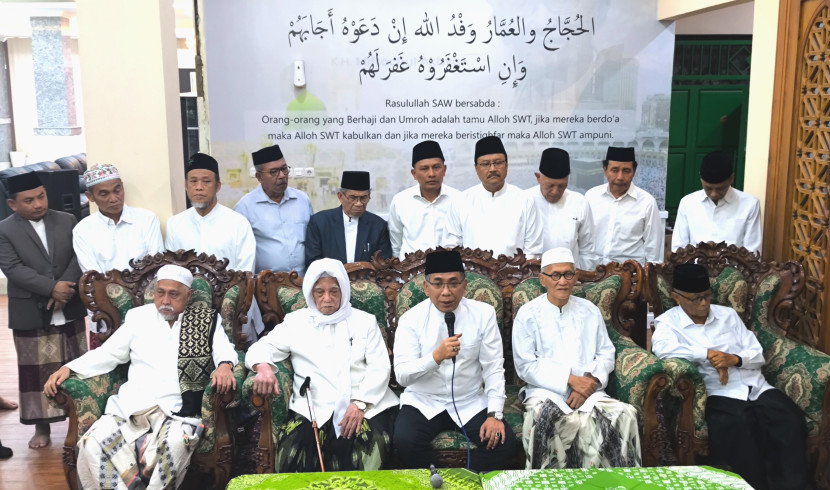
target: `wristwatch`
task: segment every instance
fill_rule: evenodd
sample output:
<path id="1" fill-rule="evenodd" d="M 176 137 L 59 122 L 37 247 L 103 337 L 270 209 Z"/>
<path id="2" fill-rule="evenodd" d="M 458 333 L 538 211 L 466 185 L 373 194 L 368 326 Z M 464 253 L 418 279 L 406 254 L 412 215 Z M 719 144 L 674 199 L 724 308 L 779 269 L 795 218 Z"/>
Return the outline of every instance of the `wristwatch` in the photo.
<path id="1" fill-rule="evenodd" d="M 367 408 L 367 404 L 366 403 L 359 400 L 352 400 L 352 403 L 360 410 L 364 412 L 365 412 Z"/>
<path id="2" fill-rule="evenodd" d="M 502 422 L 503 422 L 504 418 L 503 412 L 499 411 L 495 411 L 493 412 L 488 412 L 488 417 L 492 417 L 496 419 L 497 421 Z"/>

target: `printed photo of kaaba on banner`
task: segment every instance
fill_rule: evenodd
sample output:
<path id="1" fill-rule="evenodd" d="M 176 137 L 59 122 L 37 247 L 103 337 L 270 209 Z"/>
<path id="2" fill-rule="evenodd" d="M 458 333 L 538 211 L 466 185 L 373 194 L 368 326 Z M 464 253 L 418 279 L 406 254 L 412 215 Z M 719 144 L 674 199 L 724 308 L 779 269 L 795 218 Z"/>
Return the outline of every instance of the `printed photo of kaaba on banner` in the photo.
<path id="1" fill-rule="evenodd" d="M 278 143 L 292 169 L 290 184 L 307 192 L 316 211 L 337 206 L 336 193 L 343 170 L 368 170 L 372 177 L 371 211 L 384 215 L 394 194 L 414 184 L 410 173 L 412 146 L 429 138 L 441 143 L 448 167 L 445 183 L 462 190 L 479 183 L 473 168 L 474 142 L 486 135 L 499 135 L 506 146 L 510 166 L 507 181 L 522 188 L 532 187 L 542 150 L 552 146 L 566 149 L 571 157 L 570 188 L 582 192 L 605 181 L 601 162 L 608 146 L 634 146 L 639 165 L 635 183 L 654 195 L 662 209 L 664 204 L 674 37 L 674 26 L 655 20 L 657 0 L 503 1 L 408 2 L 367 0 L 355 2 L 248 0 L 244 2 L 204 2 L 200 31 L 205 51 L 207 113 L 211 154 L 219 160 L 223 184 L 219 200 L 230 206 L 258 184 L 252 175 L 251 151 Z"/>

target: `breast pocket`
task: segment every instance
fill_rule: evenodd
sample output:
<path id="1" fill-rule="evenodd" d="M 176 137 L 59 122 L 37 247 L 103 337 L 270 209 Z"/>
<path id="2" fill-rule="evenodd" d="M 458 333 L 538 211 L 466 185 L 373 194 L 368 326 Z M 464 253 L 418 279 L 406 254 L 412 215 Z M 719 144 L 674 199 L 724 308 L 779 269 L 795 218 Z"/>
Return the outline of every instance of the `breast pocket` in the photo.
<path id="1" fill-rule="evenodd" d="M 620 231 L 634 236 L 642 236 L 644 231 L 645 217 L 630 213 L 624 213 L 619 219 L 620 227 Z"/>
<path id="2" fill-rule="evenodd" d="M 461 345 L 458 357 L 462 359 L 469 360 L 477 360 L 480 356 L 481 343 L 480 339 L 477 339 L 469 341 L 465 341 L 465 337 L 463 335 L 460 340 Z"/>

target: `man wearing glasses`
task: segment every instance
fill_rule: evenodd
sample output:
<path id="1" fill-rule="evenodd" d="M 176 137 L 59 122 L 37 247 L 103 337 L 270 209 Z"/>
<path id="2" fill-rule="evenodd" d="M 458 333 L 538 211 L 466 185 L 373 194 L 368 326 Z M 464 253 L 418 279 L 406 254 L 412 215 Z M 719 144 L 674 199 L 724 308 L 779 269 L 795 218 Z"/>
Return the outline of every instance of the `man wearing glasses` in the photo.
<path id="1" fill-rule="evenodd" d="M 559 247 L 543 253 L 540 280 L 547 292 L 518 309 L 513 328 L 513 348 L 515 365 L 518 376 L 527 383 L 518 394 L 525 407 L 523 437 L 528 469 L 549 469 L 603 467 L 629 467 L 642 465 L 636 408 L 612 398 L 604 392 L 615 366 L 615 349 L 609 337 L 601 311 L 591 301 L 571 295 L 577 281 L 573 253 L 569 248 Z"/>
<path id="2" fill-rule="evenodd" d="M 762 347 L 751 330 L 747 329 L 736 311 L 728 307 L 711 304 L 712 293 L 706 268 L 698 264 L 685 264 L 675 267 L 671 297 L 678 305 L 656 318 L 653 339 L 653 352 L 661 358 L 681 358 L 692 362 L 702 375 L 707 391 L 705 418 L 708 426 L 710 465 L 727 465 L 746 480 L 754 489 L 807 489 L 807 470 L 805 450 L 806 428 L 804 413 L 789 397 L 766 381 L 762 372 L 765 361 Z"/>
<path id="3" fill-rule="evenodd" d="M 305 258 L 306 265 L 321 258 L 332 258 L 345 263 L 370 261 L 375 252 L 380 251 L 382 258 L 392 258 L 391 245 L 387 222 L 382 218 L 366 210 L 370 199 L 370 174 L 365 171 L 344 171 L 341 180 L 341 185 L 337 195 L 342 205 L 337 208 L 321 211 L 311 217 L 306 231 Z"/>
<path id="4" fill-rule="evenodd" d="M 300 276 L 304 276 L 306 268 L 305 261 L 305 238 L 306 228 L 313 212 L 309 197 L 305 192 L 288 186 L 288 178 L 291 168 L 287 163 L 278 144 L 258 150 L 252 154 L 257 179 L 260 185 L 242 198 L 233 209 L 247 218 L 251 225 L 256 242 L 256 258 L 255 273 L 265 270 L 280 272 L 297 271 Z"/>
<path id="5" fill-rule="evenodd" d="M 476 143 L 474 165 L 481 184 L 469 188 L 453 199 L 447 229 L 449 242 L 453 245 L 492 251 L 495 257 L 501 254 L 514 257 L 520 248 L 529 259 L 541 257 L 543 242 L 543 223 L 538 217 L 537 210 L 531 198 L 525 195 L 521 189 L 505 182 L 508 170 L 507 153 L 501 141 L 497 136 L 487 136 Z"/>
<path id="6" fill-rule="evenodd" d="M 427 468 L 432 464 L 441 467 L 431 443 L 440 432 L 450 430 L 465 431 L 470 443 L 477 447 L 471 451 L 469 469 L 484 472 L 502 468 L 515 452 L 516 437 L 509 425 L 505 424 L 502 410 L 506 399 L 502 341 L 493 307 L 485 303 L 464 298 L 467 284 L 459 251 L 437 251 L 426 255 L 424 291 L 429 299 L 419 303 L 400 317 L 394 344 L 394 367 L 397 380 L 405 389 L 400 398 L 401 408 L 395 424 L 394 443 L 400 460 L 405 468 Z"/>

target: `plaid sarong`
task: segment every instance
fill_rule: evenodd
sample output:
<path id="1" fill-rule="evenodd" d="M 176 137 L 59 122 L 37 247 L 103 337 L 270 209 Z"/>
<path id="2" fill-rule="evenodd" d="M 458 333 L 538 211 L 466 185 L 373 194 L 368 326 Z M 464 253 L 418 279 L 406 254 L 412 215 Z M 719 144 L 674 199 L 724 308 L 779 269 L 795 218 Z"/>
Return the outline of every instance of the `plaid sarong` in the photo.
<path id="1" fill-rule="evenodd" d="M 87 343 L 85 319 L 81 318 L 59 326 L 51 325 L 43 329 L 23 330 L 12 330 L 18 363 L 20 422 L 24 424 L 50 423 L 64 420 L 66 416 L 65 410 L 50 402 L 42 392 L 43 387 L 49 376 L 62 366 L 87 352 Z"/>

